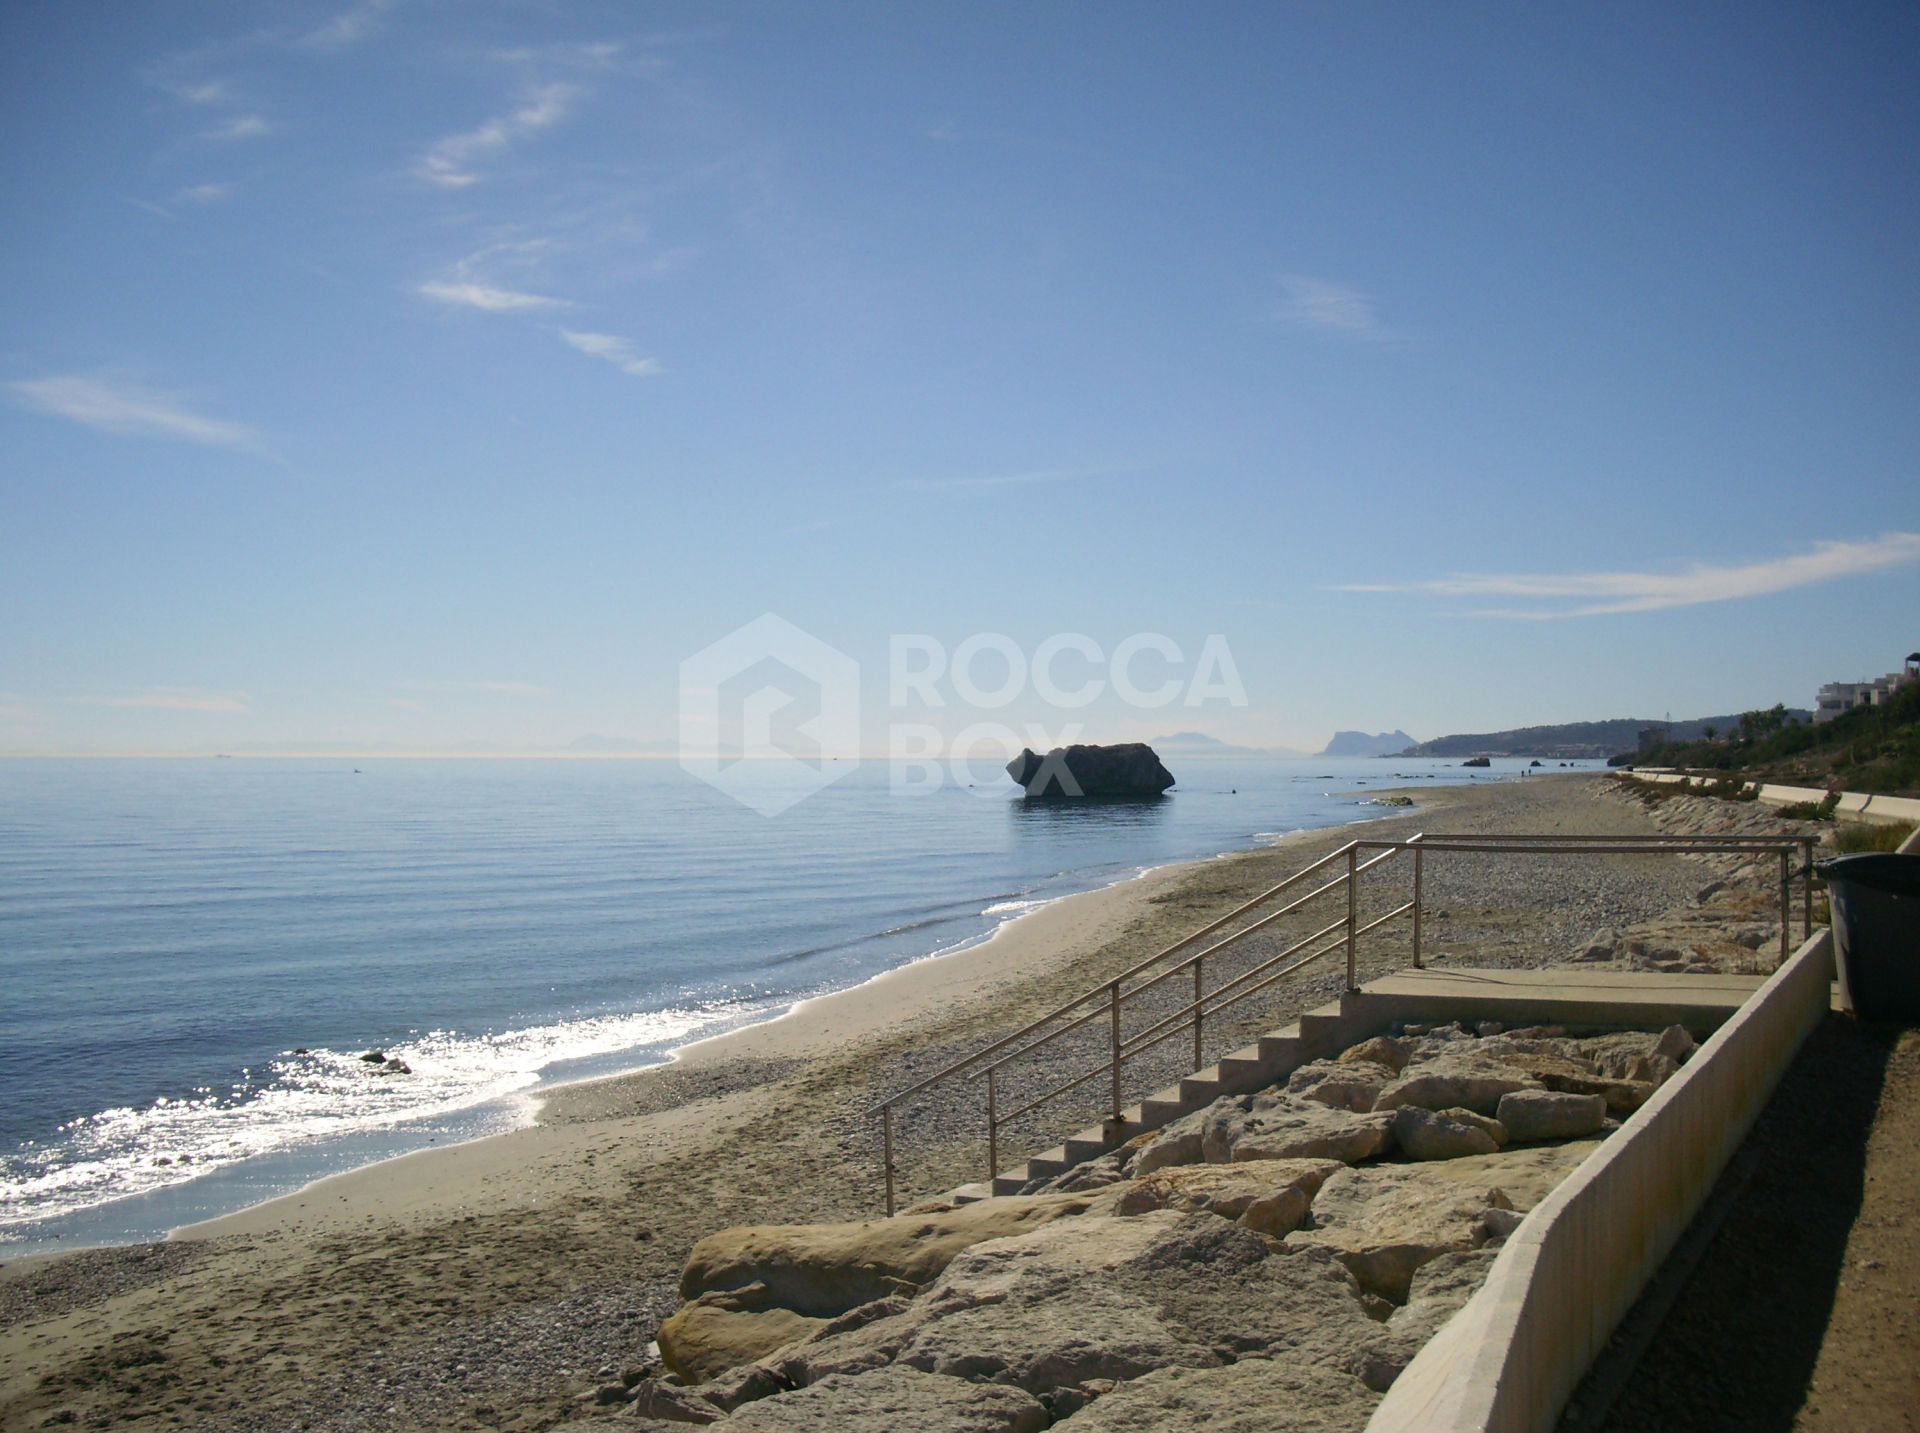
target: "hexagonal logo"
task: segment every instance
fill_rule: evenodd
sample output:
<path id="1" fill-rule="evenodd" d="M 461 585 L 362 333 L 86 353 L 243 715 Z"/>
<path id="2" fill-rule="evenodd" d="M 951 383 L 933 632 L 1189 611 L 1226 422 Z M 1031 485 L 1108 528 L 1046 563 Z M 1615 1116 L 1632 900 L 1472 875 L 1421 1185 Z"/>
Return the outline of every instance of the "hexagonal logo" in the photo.
<path id="1" fill-rule="evenodd" d="M 680 666 L 679 756 L 681 767 L 764 816 L 773 817 L 850 773 L 858 765 L 860 682 L 855 660 L 773 613 L 766 613 L 685 659 Z"/>

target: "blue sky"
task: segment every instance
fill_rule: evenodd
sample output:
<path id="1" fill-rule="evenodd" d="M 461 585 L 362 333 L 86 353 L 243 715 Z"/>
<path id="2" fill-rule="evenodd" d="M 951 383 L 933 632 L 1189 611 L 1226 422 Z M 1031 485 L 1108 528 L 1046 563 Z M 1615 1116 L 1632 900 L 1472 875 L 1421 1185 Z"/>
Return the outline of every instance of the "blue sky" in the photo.
<path id="1" fill-rule="evenodd" d="M 588 734 L 670 743 L 682 660 L 768 610 L 857 659 L 869 716 L 882 714 L 890 635 L 1003 633 L 1028 654 L 1051 634 L 1165 633 L 1191 662 L 1210 634 L 1227 642 L 1248 702 L 1142 712 L 1108 696 L 1078 714 L 1094 738 L 1198 727 L 1235 742 L 1317 748 L 1337 726 L 1438 733 L 1621 715 L 1698 715 L 1811 698 L 1819 682 L 1884 673 L 1920 643 L 1920 10 L 1893 6 L 674 5 L 364 3 L 11 5 L 0 55 L 7 297 L 0 332 L 0 752 L 563 746 Z M 1049 721 L 1027 697 L 993 716 Z"/>

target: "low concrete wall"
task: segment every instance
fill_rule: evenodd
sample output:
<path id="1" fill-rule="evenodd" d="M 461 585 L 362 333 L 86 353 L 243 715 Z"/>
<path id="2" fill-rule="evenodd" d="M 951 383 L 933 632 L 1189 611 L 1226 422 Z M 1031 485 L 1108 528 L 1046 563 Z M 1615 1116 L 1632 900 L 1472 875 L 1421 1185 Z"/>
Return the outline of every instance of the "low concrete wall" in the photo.
<path id="1" fill-rule="evenodd" d="M 1837 814 L 1875 820 L 1920 822 L 1920 799 L 1870 793 L 1842 792 L 1836 807 Z M 1764 783 L 1757 788 L 1757 799 L 1768 804 L 1784 806 L 1804 802 L 1820 803 L 1830 794 L 1824 789 Z M 1622 779 L 1639 780 L 1667 784 L 1713 780 L 1711 776 L 1691 777 L 1683 773 L 1666 770 L 1621 772 Z"/>
<path id="2" fill-rule="evenodd" d="M 1552 1427 L 1571 1392 L 1698 1210 L 1804 1040 L 1829 1010 L 1834 963 L 1830 933 L 1822 928 L 1766 982 L 1624 1126 L 1530 1213 L 1504 1246 L 1483 1287 L 1402 1372 L 1368 1425 L 1369 1433 L 1468 1433 L 1532 1433 Z"/>

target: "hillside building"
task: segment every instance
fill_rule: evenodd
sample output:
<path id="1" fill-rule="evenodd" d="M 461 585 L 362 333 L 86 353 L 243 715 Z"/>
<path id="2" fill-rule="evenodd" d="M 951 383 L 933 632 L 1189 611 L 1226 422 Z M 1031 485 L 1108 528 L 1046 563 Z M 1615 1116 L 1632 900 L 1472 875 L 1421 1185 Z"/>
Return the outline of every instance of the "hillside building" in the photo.
<path id="1" fill-rule="evenodd" d="M 1838 682 L 1826 684 L 1818 692 L 1813 717 L 1814 722 L 1828 721 L 1857 706 L 1882 704 L 1903 685 L 1920 678 L 1920 651 L 1907 656 L 1903 670 L 1872 680 L 1857 682 Z"/>

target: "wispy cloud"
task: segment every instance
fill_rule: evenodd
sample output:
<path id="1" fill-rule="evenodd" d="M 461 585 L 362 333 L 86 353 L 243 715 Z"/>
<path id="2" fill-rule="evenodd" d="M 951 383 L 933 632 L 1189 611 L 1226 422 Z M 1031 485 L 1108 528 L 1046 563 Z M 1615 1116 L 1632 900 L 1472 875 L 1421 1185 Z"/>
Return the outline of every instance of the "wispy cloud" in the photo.
<path id="1" fill-rule="evenodd" d="M 209 417 L 190 410 L 179 397 L 120 382 L 80 375 L 65 375 L 11 382 L 6 386 L 34 409 L 100 430 L 125 435 L 176 440 L 264 455 L 266 450 L 258 433 L 247 425 Z"/>
<path id="2" fill-rule="evenodd" d="M 1089 480 L 1112 476 L 1122 470 L 1113 468 L 1083 468 L 1039 470 L 966 477 L 938 478 L 903 478 L 891 484 L 891 491 L 908 492 L 944 492 L 977 490 Z"/>
<path id="3" fill-rule="evenodd" d="M 231 97 L 229 89 L 222 80 L 201 80 L 168 85 L 169 92 L 183 103 L 202 106 L 225 103 Z"/>
<path id="4" fill-rule="evenodd" d="M 252 714 L 249 698 L 243 693 L 210 692 L 199 688 L 150 688 L 133 694 L 102 698 L 77 699 L 77 705 L 113 708 L 164 710 L 241 715 Z"/>
<path id="5" fill-rule="evenodd" d="M 516 141 L 561 123 L 570 113 L 580 93 L 575 86 L 553 82 L 531 89 L 518 107 L 469 131 L 448 136 L 430 145 L 415 167 L 416 177 L 442 188 L 464 188 L 480 182 L 480 175 L 474 171 L 479 162 L 502 151 Z"/>
<path id="6" fill-rule="evenodd" d="M 392 8 L 393 0 L 361 0 L 355 4 L 337 13 L 313 28 L 300 35 L 296 43 L 301 48 L 325 51 L 343 49 L 367 38 L 378 30 L 387 11 Z"/>
<path id="7" fill-rule="evenodd" d="M 1299 326 L 1356 338 L 1380 341 L 1398 336 L 1377 317 L 1372 300 L 1359 290 L 1320 278 L 1294 273 L 1284 273 L 1277 276 L 1284 295 L 1279 310 L 1280 317 Z"/>
<path id="8" fill-rule="evenodd" d="M 202 132 L 201 138 L 219 142 L 240 141 L 264 136 L 272 132 L 273 126 L 265 117 L 257 113 L 247 113 L 232 117 L 212 129 Z"/>
<path id="9" fill-rule="evenodd" d="M 588 332 L 561 330 L 563 340 L 579 352 L 612 364 L 622 372 L 635 377 L 653 377 L 664 370 L 656 358 L 639 356 L 634 350 L 632 341 L 619 336 Z"/>
<path id="10" fill-rule="evenodd" d="M 235 186 L 228 182 L 208 182 L 179 189 L 172 196 L 172 201 L 179 204 L 207 205 L 221 202 L 231 196 Z"/>
<path id="11" fill-rule="evenodd" d="M 468 307 L 490 312 L 519 312 L 574 307 L 570 302 L 559 298 L 468 281 L 430 281 L 418 285 L 416 291 L 423 296 L 451 305 Z"/>
<path id="12" fill-rule="evenodd" d="M 1654 611 L 1765 595 L 1861 575 L 1920 561 L 1920 533 L 1892 532 L 1867 541 L 1823 541 L 1806 553 L 1739 565 L 1696 563 L 1677 573 L 1609 572 L 1560 574 L 1459 574 L 1416 583 L 1347 584 L 1333 590 L 1356 592 L 1412 592 L 1452 598 L 1521 598 L 1526 606 L 1473 608 L 1462 615 L 1523 620 L 1546 620 Z"/>
<path id="13" fill-rule="evenodd" d="M 430 693 L 456 693 L 523 696 L 542 696 L 550 694 L 550 689 L 544 686 L 518 681 L 484 680 L 411 680 L 397 683 L 401 690 Z"/>

